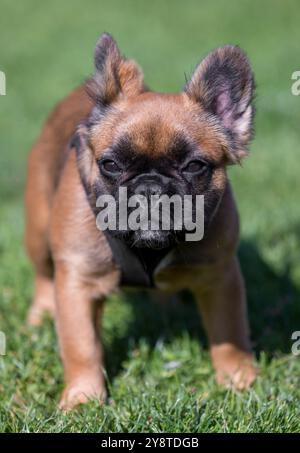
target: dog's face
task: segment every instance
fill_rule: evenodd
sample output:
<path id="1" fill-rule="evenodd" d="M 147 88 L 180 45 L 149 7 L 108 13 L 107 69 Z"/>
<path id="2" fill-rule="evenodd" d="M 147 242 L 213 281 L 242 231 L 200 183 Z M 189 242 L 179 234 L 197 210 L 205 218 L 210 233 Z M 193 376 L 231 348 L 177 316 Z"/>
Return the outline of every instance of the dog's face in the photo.
<path id="1" fill-rule="evenodd" d="M 145 88 L 141 71 L 134 62 L 125 59 L 121 56 L 114 40 L 105 33 L 97 43 L 95 55 L 96 75 L 88 84 L 88 90 L 95 103 L 95 107 L 88 121 L 79 128 L 78 160 L 81 177 L 94 209 L 99 195 L 108 194 L 118 200 L 119 187 L 126 187 L 128 197 L 135 195 L 142 196 L 150 202 L 152 196 L 178 195 L 182 198 L 186 195 L 204 195 L 204 217 L 206 228 L 215 213 L 226 185 L 226 166 L 231 163 L 239 162 L 247 152 L 246 146 L 250 139 L 253 113 L 252 103 L 254 87 L 253 76 L 247 59 L 239 47 L 229 46 L 218 49 L 212 53 L 199 65 L 182 93 L 176 94 L 162 94 L 149 91 Z M 138 247 L 162 248 L 182 239 L 184 234 L 175 230 L 172 217 L 169 229 L 117 230 L 113 233 Z"/>

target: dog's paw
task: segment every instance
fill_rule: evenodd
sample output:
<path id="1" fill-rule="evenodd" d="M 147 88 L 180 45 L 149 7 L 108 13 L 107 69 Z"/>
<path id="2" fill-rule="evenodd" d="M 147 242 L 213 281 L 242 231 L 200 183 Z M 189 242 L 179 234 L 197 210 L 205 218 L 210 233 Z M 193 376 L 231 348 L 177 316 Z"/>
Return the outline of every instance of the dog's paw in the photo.
<path id="1" fill-rule="evenodd" d="M 105 401 L 106 397 L 106 391 L 101 381 L 97 381 L 79 380 L 75 382 L 68 384 L 64 390 L 59 404 L 59 408 L 63 411 L 67 412 L 73 409 L 77 406 L 81 404 L 85 404 L 91 400 L 97 400 L 101 404 Z"/>
<path id="2" fill-rule="evenodd" d="M 252 365 L 248 364 L 248 365 L 237 364 L 235 367 L 235 365 L 230 369 L 224 369 L 216 371 L 216 380 L 218 384 L 223 386 L 227 388 L 232 388 L 238 390 L 245 390 L 249 388 L 254 382 L 257 376 L 257 372 L 256 368 Z"/>
<path id="3" fill-rule="evenodd" d="M 258 374 L 258 370 L 254 363 L 253 355 L 233 348 L 224 348 L 223 350 L 219 349 L 218 353 L 214 352 L 213 360 L 216 373 L 216 380 L 218 384 L 228 388 L 232 388 L 238 390 L 243 390 L 249 388 L 254 382 Z"/>

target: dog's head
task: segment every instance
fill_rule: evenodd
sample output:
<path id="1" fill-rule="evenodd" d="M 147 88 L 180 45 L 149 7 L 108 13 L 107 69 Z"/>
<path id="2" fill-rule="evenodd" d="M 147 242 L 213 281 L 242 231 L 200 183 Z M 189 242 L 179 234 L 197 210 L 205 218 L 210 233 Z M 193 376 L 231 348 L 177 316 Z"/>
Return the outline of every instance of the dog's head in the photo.
<path id="1" fill-rule="evenodd" d="M 181 93 L 175 94 L 163 94 L 150 91 L 144 84 L 142 71 L 135 62 L 122 57 L 115 41 L 107 34 L 103 34 L 96 45 L 95 56 L 95 77 L 87 83 L 87 90 L 94 102 L 95 106 L 89 118 L 78 130 L 78 161 L 80 174 L 92 206 L 96 210 L 96 201 L 99 195 L 108 194 L 118 199 L 119 187 L 126 187 L 128 196 L 141 195 L 150 200 L 151 196 L 171 195 L 204 195 L 204 205 L 205 225 L 208 225 L 218 206 L 226 185 L 226 165 L 239 162 L 246 154 L 252 131 L 254 82 L 248 59 L 239 47 L 227 46 L 217 49 L 208 55 L 197 67 Z M 171 229 L 140 229 L 133 231 L 129 228 L 116 230 L 114 234 L 139 247 L 164 247 L 181 238 L 171 221 Z"/>

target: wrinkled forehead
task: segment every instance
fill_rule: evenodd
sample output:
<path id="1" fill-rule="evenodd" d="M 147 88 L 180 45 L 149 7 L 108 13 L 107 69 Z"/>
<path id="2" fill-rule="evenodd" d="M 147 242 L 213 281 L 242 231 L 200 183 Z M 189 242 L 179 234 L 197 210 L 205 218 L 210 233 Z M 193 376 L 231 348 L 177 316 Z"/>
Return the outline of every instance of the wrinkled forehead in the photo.
<path id="1" fill-rule="evenodd" d="M 93 127 L 91 141 L 98 158 L 106 149 L 115 147 L 133 150 L 137 153 L 157 157 L 174 152 L 176 154 L 187 147 L 200 150 L 204 155 L 209 154 L 211 158 L 218 158 L 222 151 L 222 147 L 227 147 L 226 137 L 222 132 L 216 120 L 203 111 L 199 105 L 195 105 L 184 93 L 176 94 L 145 93 L 129 101 L 121 101 L 104 116 L 100 122 Z"/>

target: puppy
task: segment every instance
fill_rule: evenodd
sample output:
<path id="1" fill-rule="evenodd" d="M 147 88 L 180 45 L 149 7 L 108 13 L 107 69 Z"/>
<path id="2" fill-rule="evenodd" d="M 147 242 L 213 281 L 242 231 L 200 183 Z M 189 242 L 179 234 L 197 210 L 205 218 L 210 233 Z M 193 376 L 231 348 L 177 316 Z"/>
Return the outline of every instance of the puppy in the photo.
<path id="1" fill-rule="evenodd" d="M 121 286 L 154 286 L 159 290 L 173 293 L 187 288 L 192 291 L 199 307 L 210 345 L 210 352 L 218 383 L 234 386 L 239 389 L 247 387 L 253 382 L 256 373 L 250 346 L 245 301 L 245 289 L 236 253 L 239 236 L 239 218 L 226 172 L 227 165 L 239 163 L 246 154 L 252 131 L 254 84 L 253 75 L 247 58 L 238 46 L 225 46 L 210 53 L 197 67 L 181 93 L 175 94 L 154 93 L 145 86 L 142 72 L 135 62 L 124 58 L 110 34 L 102 34 L 95 48 L 95 76 L 63 100 L 48 119 L 30 154 L 25 200 L 26 208 L 26 247 L 35 270 L 35 294 L 28 318 L 30 325 L 39 325 L 46 310 L 55 316 L 66 383 L 59 407 L 67 410 L 92 398 L 103 400 L 106 394 L 102 367 L 103 353 L 97 325 L 105 299 Z M 125 187 L 129 195 L 143 195 L 147 200 L 153 195 L 204 195 L 204 238 L 196 241 L 187 241 L 182 231 L 176 231 L 173 222 L 168 230 L 122 229 L 104 232 L 96 226 L 96 219 L 101 210 L 97 203 L 99 196 L 110 195 L 116 199 L 119 187 Z"/>

